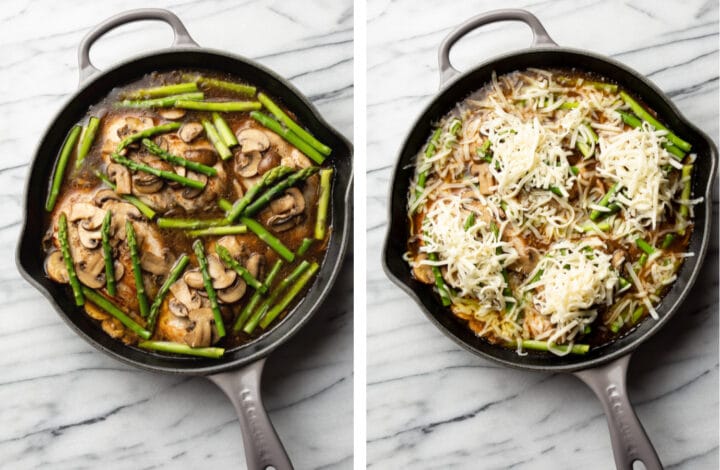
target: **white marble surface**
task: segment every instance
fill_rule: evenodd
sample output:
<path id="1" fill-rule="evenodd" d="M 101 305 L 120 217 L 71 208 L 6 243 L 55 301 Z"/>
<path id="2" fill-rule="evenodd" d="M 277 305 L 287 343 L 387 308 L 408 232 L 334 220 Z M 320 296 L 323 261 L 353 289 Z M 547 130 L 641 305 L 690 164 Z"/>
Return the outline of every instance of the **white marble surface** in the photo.
<path id="1" fill-rule="evenodd" d="M 76 47 L 82 36 L 100 20 L 126 9 L 150 6 L 169 8 L 179 15 L 198 44 L 251 57 L 286 77 L 315 102 L 326 119 L 347 136 L 352 138 L 352 37 L 353 13 L 351 1 L 272 2 L 223 0 L 202 1 L 80 1 L 20 0 L 3 2 L 0 11 L 0 177 L 0 285 L 0 467 L 11 469 L 40 468 L 67 469 L 94 468 L 140 469 L 245 468 L 240 431 L 231 404 L 217 388 L 204 379 L 175 377 L 139 372 L 101 354 L 70 331 L 44 298 L 18 275 L 13 260 L 22 212 L 22 194 L 29 162 L 45 126 L 77 84 Z M 334 304 L 318 313 L 310 324 L 268 360 L 264 383 L 265 401 L 278 432 L 297 468 L 351 468 L 353 459 L 352 398 L 352 259 L 350 255 L 333 294 Z M 171 43 L 170 29 L 157 23 L 122 27 L 93 48 L 92 58 L 101 69 L 119 59 Z"/>
<path id="2" fill-rule="evenodd" d="M 368 8 L 368 270 L 368 424 L 368 467 L 380 469 L 445 469 L 450 468 L 501 469 L 614 468 L 609 439 L 600 404 L 583 384 L 571 376 L 522 372 L 501 367 L 463 351 L 425 319 L 418 307 L 383 275 L 379 255 L 385 234 L 388 184 L 401 142 L 422 108 L 438 90 L 437 55 L 438 43 L 453 27 L 479 12 L 502 7 L 526 7 L 537 14 L 558 44 L 588 49 L 615 57 L 648 76 L 671 96 L 685 115 L 718 141 L 718 5 L 716 1 L 629 2 L 591 1 L 455 1 L 452 8 L 427 0 L 370 0 Z M 660 334 L 638 350 L 631 364 L 629 384 L 631 399 L 664 464 L 671 469 L 718 469 L 718 237 L 716 229 L 702 275 L 685 307 Z M 530 33 L 522 24 L 506 23 L 482 30 L 458 44 L 451 57 L 461 70 L 500 53 L 529 45 Z"/>

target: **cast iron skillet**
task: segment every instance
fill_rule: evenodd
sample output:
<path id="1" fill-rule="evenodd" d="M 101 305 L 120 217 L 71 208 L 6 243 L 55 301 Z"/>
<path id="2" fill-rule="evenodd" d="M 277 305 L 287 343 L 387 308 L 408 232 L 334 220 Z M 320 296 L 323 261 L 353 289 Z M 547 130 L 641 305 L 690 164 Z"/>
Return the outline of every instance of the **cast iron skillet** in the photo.
<path id="1" fill-rule="evenodd" d="M 537 18 L 525 10 L 497 10 L 474 17 L 451 32 L 443 41 L 439 50 L 439 61 L 441 90 L 417 119 L 404 143 L 395 170 L 390 197 L 389 228 L 384 249 L 383 264 L 388 277 L 413 298 L 432 322 L 459 345 L 476 354 L 508 366 L 522 369 L 572 373 L 589 385 L 601 401 L 607 416 L 617 469 L 631 469 L 634 461 L 642 461 L 649 470 L 662 468 L 661 463 L 631 405 L 626 390 L 626 376 L 630 353 L 663 326 L 678 309 L 696 279 L 707 248 L 711 219 L 710 191 L 717 158 L 717 149 L 708 137 L 684 118 L 666 96 L 646 78 L 617 61 L 590 52 L 559 47 L 549 36 Z M 657 309 L 661 319 L 644 321 L 633 331 L 605 346 L 594 348 L 586 355 L 553 356 L 549 353 L 531 352 L 522 358 L 512 350 L 492 345 L 475 336 L 470 329 L 443 307 L 431 288 L 415 280 L 403 258 L 409 233 L 406 212 L 408 188 L 414 172 L 414 158 L 431 133 L 431 124 L 437 121 L 460 101 L 490 81 L 493 69 L 499 75 L 528 67 L 574 67 L 600 74 L 635 92 L 668 123 L 671 128 L 690 142 L 697 157 L 692 185 L 694 197 L 704 196 L 704 202 L 695 207 L 695 226 L 688 249 L 696 255 L 685 260 L 677 279 Z M 526 23 L 533 31 L 533 42 L 530 48 L 503 55 L 485 62 L 462 74 L 451 66 L 449 59 L 450 48 L 458 39 L 478 27 L 499 21 L 518 21 Z"/>
<path id="2" fill-rule="evenodd" d="M 90 31 L 80 43 L 79 52 L 80 86 L 54 119 L 39 144 L 30 172 L 25 201 L 25 218 L 16 258 L 20 273 L 48 299 L 63 319 L 82 337 L 101 351 L 128 364 L 150 371 L 206 376 L 226 393 L 235 407 L 240 421 L 248 466 L 252 469 L 291 469 L 292 465 L 263 407 L 260 392 L 261 375 L 266 356 L 297 332 L 311 317 L 328 293 L 340 269 L 347 246 L 350 225 L 352 174 L 352 148 L 349 142 L 327 124 L 312 105 L 289 83 L 268 69 L 245 58 L 218 51 L 200 48 L 192 39 L 178 17 L 169 11 L 157 9 L 140 9 L 126 12 L 108 19 Z M 325 257 L 317 278 L 302 302 L 266 335 L 249 344 L 228 352 L 219 360 L 189 357 L 172 357 L 126 346 L 108 336 L 79 308 L 74 305 L 66 287 L 52 282 L 46 276 L 43 268 L 44 258 L 41 242 L 44 232 L 44 212 L 43 207 L 56 155 L 70 126 L 81 119 L 89 107 L 103 99 L 112 89 L 135 80 L 154 70 L 179 69 L 210 69 L 234 74 L 260 86 L 270 94 L 280 98 L 319 139 L 333 148 L 332 163 L 336 168 L 332 197 L 332 234 Z M 141 20 L 158 20 L 169 24 L 175 33 L 172 47 L 133 58 L 102 72 L 89 63 L 89 48 L 100 36 L 120 25 Z"/>

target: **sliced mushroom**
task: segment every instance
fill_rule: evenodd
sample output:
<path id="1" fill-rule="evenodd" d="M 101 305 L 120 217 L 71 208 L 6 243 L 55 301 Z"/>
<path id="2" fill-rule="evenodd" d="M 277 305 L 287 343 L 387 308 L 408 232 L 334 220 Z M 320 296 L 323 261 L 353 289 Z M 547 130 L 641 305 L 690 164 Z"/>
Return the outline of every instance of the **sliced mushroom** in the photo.
<path id="1" fill-rule="evenodd" d="M 202 274 L 199 269 L 188 270 L 183 276 L 183 279 L 188 286 L 192 288 L 204 291 L 204 287 L 203 278 Z"/>
<path id="2" fill-rule="evenodd" d="M 81 224 L 78 228 L 78 234 L 80 242 L 83 246 L 91 250 L 93 250 L 99 247 L 101 242 L 102 237 L 100 229 L 93 230 L 89 230 L 85 229 Z"/>
<path id="3" fill-rule="evenodd" d="M 236 152 L 235 159 L 235 170 L 238 175 L 247 178 L 257 176 L 259 164 L 262 158 L 262 154 L 258 151 L 248 152 Z"/>
<path id="4" fill-rule="evenodd" d="M 251 275 L 257 279 L 259 278 L 265 263 L 265 257 L 258 253 L 253 253 L 248 259 L 245 268 L 249 271 Z"/>
<path id="5" fill-rule="evenodd" d="M 125 166 L 115 163 L 111 163 L 107 168 L 108 177 L 115 182 L 117 194 L 121 195 L 126 194 L 130 194 L 132 189 L 131 182 L 131 176 L 129 170 Z"/>
<path id="6" fill-rule="evenodd" d="M 122 139 L 130 135 L 138 132 L 144 129 L 154 126 L 154 122 L 152 118 L 148 117 L 124 116 L 124 121 L 121 126 L 117 130 L 117 136 Z"/>
<path id="7" fill-rule="evenodd" d="M 100 250 L 83 252 L 83 257 L 78 260 L 75 267 L 79 281 L 90 288 L 100 288 L 105 284 L 104 267 L 104 260 Z"/>
<path id="8" fill-rule="evenodd" d="M 186 177 L 193 180 L 202 182 L 204 186 L 202 188 L 198 188 L 184 187 L 181 193 L 182 197 L 186 199 L 193 199 L 198 197 L 205 189 L 207 185 L 208 179 L 206 175 L 189 171 L 186 173 Z"/>
<path id="9" fill-rule="evenodd" d="M 226 288 L 218 290 L 217 293 L 218 298 L 221 302 L 228 303 L 232 303 L 236 302 L 242 298 L 246 291 L 247 286 L 244 280 L 238 276 L 236 276 L 234 283 Z"/>
<path id="10" fill-rule="evenodd" d="M 272 150 L 267 150 L 269 151 L 265 152 L 257 168 L 258 174 L 263 175 L 271 169 L 276 167 L 281 164 L 281 159 L 280 155 L 276 152 Z"/>
<path id="11" fill-rule="evenodd" d="M 189 312 L 189 317 L 192 322 L 191 330 L 185 335 L 184 340 L 190 347 L 205 347 L 210 346 L 217 335 L 214 329 L 213 311 L 209 308 L 195 309 Z"/>
<path id="12" fill-rule="evenodd" d="M 120 201 L 120 199 L 115 191 L 111 189 L 103 189 L 98 191 L 95 195 L 94 200 L 95 204 L 102 207 L 107 201 Z"/>
<path id="13" fill-rule="evenodd" d="M 196 138 L 203 132 L 203 127 L 201 123 L 195 122 L 186 122 L 178 131 L 178 135 L 183 142 L 190 143 Z"/>
<path id="14" fill-rule="evenodd" d="M 421 252 L 415 259 L 413 264 L 414 264 L 412 271 L 414 277 L 421 282 L 427 284 L 432 284 L 435 282 L 433 272 L 431 266 L 430 266 L 421 262 L 427 259 L 427 255 Z"/>
<path id="15" fill-rule="evenodd" d="M 170 290 L 176 300 L 186 307 L 188 310 L 200 308 L 202 304 L 202 300 L 195 290 L 191 290 L 188 285 L 183 279 L 179 279 L 170 286 Z"/>
<path id="16" fill-rule="evenodd" d="M 69 283 L 69 278 L 67 269 L 61 251 L 52 251 L 46 258 L 45 263 L 45 270 L 47 274 L 53 281 L 64 284 Z"/>
<path id="17" fill-rule="evenodd" d="M 124 265 L 120 262 L 115 260 L 114 265 L 114 276 L 116 281 L 119 281 L 124 276 L 125 270 Z"/>
<path id="18" fill-rule="evenodd" d="M 242 152 L 245 153 L 257 151 L 261 152 L 266 150 L 271 145 L 268 136 L 263 131 L 252 128 L 247 128 L 240 131 L 236 134 L 238 142 L 242 149 Z"/>
<path id="19" fill-rule="evenodd" d="M 185 116 L 186 112 L 184 109 L 176 108 L 161 108 L 158 112 L 159 115 L 165 119 L 172 120 L 176 120 L 180 119 Z"/>
<path id="20" fill-rule="evenodd" d="M 214 165 L 217 161 L 217 153 L 213 149 L 205 148 L 195 148 L 184 151 L 184 157 L 188 160 L 210 166 Z"/>
<path id="21" fill-rule="evenodd" d="M 227 249 L 230 254 L 233 258 L 238 259 L 244 255 L 245 249 L 245 245 L 239 242 L 237 237 L 233 235 L 229 235 L 218 239 L 217 244 Z"/>
<path id="22" fill-rule="evenodd" d="M 207 257 L 208 265 L 208 272 L 213 282 L 213 287 L 216 289 L 224 289 L 232 285 L 238 275 L 233 269 L 226 269 L 222 262 L 220 260 L 216 254 L 212 254 Z"/>
<path id="23" fill-rule="evenodd" d="M 275 231 L 282 232 L 290 229 L 299 223 L 301 218 L 300 216 L 305 209 L 305 200 L 301 191 L 296 188 L 289 188 L 282 197 L 273 200 L 269 205 L 273 215 L 268 218 L 268 223 Z"/>
<path id="24" fill-rule="evenodd" d="M 189 312 L 188 308 L 181 302 L 177 298 L 173 298 L 169 300 L 168 305 L 169 310 L 176 316 L 181 317 L 187 317 Z"/>
<path id="25" fill-rule="evenodd" d="M 143 172 L 138 172 L 133 175 L 132 180 L 133 189 L 135 193 L 144 194 L 151 194 L 160 191 L 164 184 L 163 179 L 151 174 Z"/>
<path id="26" fill-rule="evenodd" d="M 163 275 L 167 273 L 170 267 L 170 262 L 168 254 L 159 255 L 150 251 L 143 251 L 140 258 L 140 261 L 142 269 L 156 275 Z"/>
<path id="27" fill-rule="evenodd" d="M 101 227 L 105 214 L 104 210 L 90 203 L 79 202 L 72 205 L 69 216 L 69 220 L 73 222 L 80 220 L 80 227 L 90 230 L 94 230 Z"/>

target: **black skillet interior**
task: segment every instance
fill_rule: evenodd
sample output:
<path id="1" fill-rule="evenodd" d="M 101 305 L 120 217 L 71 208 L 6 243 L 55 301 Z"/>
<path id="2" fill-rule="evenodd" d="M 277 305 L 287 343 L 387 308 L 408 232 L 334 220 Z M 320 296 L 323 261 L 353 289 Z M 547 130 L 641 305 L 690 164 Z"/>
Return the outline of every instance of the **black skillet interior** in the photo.
<path id="1" fill-rule="evenodd" d="M 21 233 L 16 260 L 21 274 L 47 297 L 64 320 L 79 334 L 99 349 L 119 359 L 145 369 L 168 372 L 202 374 L 211 373 L 246 364 L 267 354 L 301 327 L 318 307 L 329 290 L 341 265 L 348 239 L 350 208 L 349 196 L 352 183 L 352 148 L 348 141 L 327 124 L 297 90 L 273 73 L 244 59 L 217 52 L 192 48 L 182 50 L 174 49 L 140 57 L 118 65 L 100 75 L 82 88 L 64 107 L 51 124 L 37 150 L 30 172 L 26 195 L 25 224 Z M 281 100 L 316 137 L 334 149 L 328 162 L 335 167 L 331 205 L 332 229 L 331 238 L 321 269 L 303 301 L 266 335 L 253 342 L 228 352 L 220 360 L 188 357 L 173 357 L 126 346 L 108 336 L 79 308 L 75 306 L 67 286 L 52 283 L 44 274 L 44 256 L 41 246 L 45 220 L 44 204 L 55 159 L 69 128 L 84 116 L 89 106 L 100 101 L 113 89 L 139 79 L 150 71 L 193 69 L 227 72 L 258 86 L 272 96 Z"/>
<path id="2" fill-rule="evenodd" d="M 686 260 L 678 274 L 678 278 L 657 309 L 661 320 L 646 319 L 634 330 L 610 343 L 593 349 L 586 355 L 570 355 L 559 357 L 544 352 L 530 352 L 525 356 L 518 356 L 515 351 L 490 344 L 474 335 L 468 327 L 442 306 L 432 288 L 413 279 L 409 267 L 402 257 L 408 237 L 406 208 L 409 183 L 414 173 L 414 158 L 431 133 L 431 124 L 436 122 L 459 102 L 491 80 L 493 69 L 499 75 L 530 67 L 545 68 L 567 68 L 571 66 L 580 70 L 594 72 L 611 80 L 642 98 L 676 133 L 691 143 L 697 156 L 693 180 L 693 197 L 702 196 L 711 183 L 717 159 L 717 151 L 712 141 L 694 126 L 684 119 L 670 102 L 655 86 L 635 72 L 614 61 L 582 51 L 576 51 L 558 48 L 539 48 L 505 55 L 464 74 L 441 91 L 426 108 L 415 123 L 402 148 L 392 183 L 389 229 L 383 255 L 384 267 L 390 278 L 410 295 L 437 326 L 460 345 L 477 354 L 513 367 L 566 371 L 577 370 L 602 364 L 629 352 L 660 328 L 677 309 L 690 288 L 703 260 L 709 234 L 709 205 L 704 202 L 695 207 L 695 228 L 687 250 L 697 255 Z"/>

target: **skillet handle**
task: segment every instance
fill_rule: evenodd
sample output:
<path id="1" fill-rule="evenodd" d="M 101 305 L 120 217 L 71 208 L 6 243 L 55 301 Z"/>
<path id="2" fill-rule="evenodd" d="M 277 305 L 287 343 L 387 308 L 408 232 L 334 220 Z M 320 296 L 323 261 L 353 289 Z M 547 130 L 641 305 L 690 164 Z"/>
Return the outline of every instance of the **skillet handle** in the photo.
<path id="1" fill-rule="evenodd" d="M 241 369 L 207 376 L 210 380 L 220 387 L 232 402 L 236 410 L 241 428 L 248 470 L 264 470 L 268 469 L 283 470 L 293 470 L 292 464 L 268 416 L 261 399 L 261 378 L 265 360 L 264 358 Z"/>
<path id="2" fill-rule="evenodd" d="M 453 30 L 445 37 L 440 46 L 438 53 L 438 58 L 440 74 L 440 87 L 452 78 L 461 73 L 451 65 L 449 56 L 451 47 L 460 39 L 471 31 L 488 24 L 504 21 L 519 21 L 528 25 L 532 31 L 533 37 L 532 46 L 557 46 L 557 44 L 549 35 L 537 17 L 528 11 L 520 9 L 500 9 L 487 12 L 476 16 L 470 19 Z"/>
<path id="3" fill-rule="evenodd" d="M 102 36 L 113 29 L 124 24 L 138 21 L 153 20 L 163 21 L 171 26 L 174 34 L 173 47 L 184 46 L 190 46 L 199 47 L 197 43 L 192 39 L 184 25 L 176 15 L 170 11 L 162 9 L 137 9 L 127 11 L 116 15 L 107 19 L 95 27 L 81 40 L 78 51 L 78 60 L 79 68 L 80 82 L 81 84 L 100 71 L 91 63 L 89 56 L 89 50 L 93 43 Z"/>
<path id="4" fill-rule="evenodd" d="M 634 461 L 641 461 L 647 470 L 662 470 L 663 466 L 654 448 L 633 409 L 628 397 L 626 385 L 627 372 L 630 354 L 608 364 L 595 368 L 573 373 L 590 387 L 602 403 L 607 418 L 614 455 L 615 463 L 618 470 L 632 470 Z"/>

